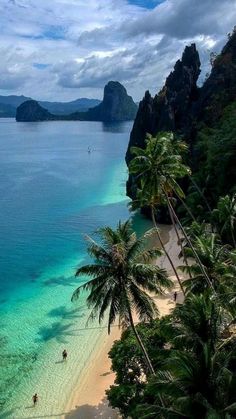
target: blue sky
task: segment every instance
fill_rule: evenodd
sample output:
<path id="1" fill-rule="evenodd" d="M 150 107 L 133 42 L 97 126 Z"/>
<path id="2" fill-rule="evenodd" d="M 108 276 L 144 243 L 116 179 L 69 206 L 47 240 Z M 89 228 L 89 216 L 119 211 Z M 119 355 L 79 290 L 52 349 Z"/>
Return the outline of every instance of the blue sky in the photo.
<path id="1" fill-rule="evenodd" d="M 156 7 L 156 6 L 162 2 L 164 1 L 162 0 L 129 0 L 129 3 L 135 5 L 148 9 L 152 9 Z"/>
<path id="2" fill-rule="evenodd" d="M 236 0 L 58 0 L 0 0 L 0 94 L 24 94 L 38 99 L 53 100 L 72 100 L 82 96 L 102 98 L 104 85 L 110 80 L 117 80 L 124 84 L 130 94 L 137 100 L 141 99 L 148 88 L 154 95 L 162 86 L 177 59 L 181 57 L 185 45 L 195 42 L 199 51 L 202 63 L 201 79 L 209 69 L 209 55 L 211 51 L 219 52 L 236 22 Z"/>

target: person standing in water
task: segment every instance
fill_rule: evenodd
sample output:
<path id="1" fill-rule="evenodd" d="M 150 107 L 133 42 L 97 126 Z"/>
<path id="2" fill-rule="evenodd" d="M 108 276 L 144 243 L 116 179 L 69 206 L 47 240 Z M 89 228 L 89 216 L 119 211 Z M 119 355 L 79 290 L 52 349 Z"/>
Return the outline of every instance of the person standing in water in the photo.
<path id="1" fill-rule="evenodd" d="M 174 295 L 174 302 L 178 301 L 177 300 L 177 292 L 175 290 Z"/>
<path id="2" fill-rule="evenodd" d="M 63 361 L 66 361 L 68 354 L 65 348 L 62 353 Z"/>
<path id="3" fill-rule="evenodd" d="M 37 393 L 35 393 L 32 398 L 33 402 L 34 407 L 36 405 L 38 401 L 38 397 Z"/>

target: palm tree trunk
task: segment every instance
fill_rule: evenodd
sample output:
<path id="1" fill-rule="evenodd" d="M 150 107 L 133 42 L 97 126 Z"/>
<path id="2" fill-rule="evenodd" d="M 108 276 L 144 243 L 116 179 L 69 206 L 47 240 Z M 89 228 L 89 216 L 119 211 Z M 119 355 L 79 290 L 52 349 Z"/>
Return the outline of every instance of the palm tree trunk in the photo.
<path id="1" fill-rule="evenodd" d="M 139 345 L 143 353 L 147 365 L 149 370 L 152 375 L 156 375 L 150 359 L 143 343 L 137 331 L 134 323 L 132 314 L 129 303 L 128 303 L 127 307 L 128 309 L 130 325 L 133 331 Z M 158 398 L 159 397 L 162 407 L 165 407 L 165 405 L 163 401 L 161 396 L 159 394 Z"/>
<path id="2" fill-rule="evenodd" d="M 158 238 L 160 242 L 162 248 L 173 270 L 180 287 L 184 295 L 185 295 L 185 292 L 181 282 L 180 278 L 176 269 L 173 262 L 172 261 L 169 255 L 169 254 L 166 249 L 162 240 L 156 223 L 154 210 L 153 206 L 151 207 L 152 219 L 153 223 L 157 233 Z"/>
<path id="3" fill-rule="evenodd" d="M 136 329 L 133 319 L 132 311 L 131 310 L 128 297 L 126 291 L 125 292 L 125 293 L 127 301 L 127 306 L 130 324 L 138 343 L 142 351 L 147 365 L 149 370 L 152 375 L 156 375 L 150 359 L 143 343 Z M 159 398 L 161 403 L 163 407 L 165 406 L 161 396 L 159 394 Z"/>
<path id="4" fill-rule="evenodd" d="M 193 221 L 197 222 L 197 221 L 192 212 L 188 206 L 187 204 L 186 206 L 186 204 L 182 198 L 178 196 L 178 198 L 181 202 L 181 203 L 188 213 L 192 219 Z"/>
<path id="5" fill-rule="evenodd" d="M 148 368 L 150 373 L 154 375 L 155 375 L 155 372 L 150 359 L 143 343 L 135 327 L 132 314 L 129 303 L 127 303 L 127 305 L 129 317 L 130 324 L 135 336 L 140 347 L 142 351 Z"/>
<path id="6" fill-rule="evenodd" d="M 210 213 L 212 211 L 210 206 L 206 198 L 201 190 L 195 181 L 192 176 L 189 176 L 190 180 L 194 186 L 196 190 L 197 190 L 199 194 L 202 198 L 206 205 Z"/>
<path id="7" fill-rule="evenodd" d="M 180 245 L 181 251 L 185 265 L 186 265 L 188 273 L 191 279 L 192 279 L 191 270 L 190 272 L 188 261 L 186 255 L 185 255 L 183 246 L 182 241 L 179 235 L 176 223 L 173 217 L 173 215 L 168 205 L 169 214 L 172 222 L 173 227 L 174 227 L 177 238 L 178 244 Z M 184 295 L 185 295 L 185 291 L 183 290 L 182 290 Z"/>
<path id="8" fill-rule="evenodd" d="M 176 220 L 180 227 L 183 234 L 193 253 L 205 278 L 209 286 L 212 290 L 214 294 L 216 293 L 214 288 L 208 275 L 196 251 L 193 246 L 191 241 L 187 235 L 184 228 L 181 223 L 170 201 L 168 196 L 165 191 L 163 191 L 165 195 L 167 200 L 167 204 L 169 208 L 172 213 L 175 220 Z"/>
<path id="9" fill-rule="evenodd" d="M 192 176 L 189 176 L 189 178 L 195 188 L 198 192 L 202 199 L 204 201 L 209 212 L 211 215 L 212 210 L 206 198 L 201 190 L 195 181 Z M 214 233 L 214 227 L 212 223 L 211 216 L 210 219 L 210 224 L 212 233 Z"/>

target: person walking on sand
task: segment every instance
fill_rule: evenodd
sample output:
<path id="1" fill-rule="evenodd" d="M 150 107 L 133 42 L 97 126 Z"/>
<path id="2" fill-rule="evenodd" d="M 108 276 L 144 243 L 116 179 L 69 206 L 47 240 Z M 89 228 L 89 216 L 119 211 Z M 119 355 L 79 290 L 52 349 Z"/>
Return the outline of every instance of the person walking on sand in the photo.
<path id="1" fill-rule="evenodd" d="M 174 295 L 174 302 L 178 301 L 177 300 L 177 292 L 175 290 Z"/>
<path id="2" fill-rule="evenodd" d="M 33 402 L 34 407 L 36 405 L 38 401 L 38 397 L 37 393 L 35 393 L 32 398 Z"/>
<path id="3" fill-rule="evenodd" d="M 63 361 L 66 361 L 68 354 L 66 349 L 64 349 L 62 353 Z"/>

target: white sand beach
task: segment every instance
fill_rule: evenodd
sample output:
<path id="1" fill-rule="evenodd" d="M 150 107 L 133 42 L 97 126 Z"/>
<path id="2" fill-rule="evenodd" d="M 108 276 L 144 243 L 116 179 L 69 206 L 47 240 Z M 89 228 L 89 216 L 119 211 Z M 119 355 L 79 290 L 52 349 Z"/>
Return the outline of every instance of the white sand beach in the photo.
<path id="1" fill-rule="evenodd" d="M 89 313 L 84 302 L 83 306 L 80 306 L 79 311 L 76 307 L 66 315 L 64 326 L 58 337 L 58 330 L 55 331 L 57 338 L 49 341 L 48 345 L 52 345 L 51 349 L 47 347 L 47 352 L 39 354 L 35 369 L 26 375 L 19 393 L 19 397 L 15 397 L 14 401 L 4 417 L 18 419 L 42 418 L 87 419 L 110 419 L 119 418 L 119 414 L 108 405 L 105 392 L 114 381 L 115 375 L 111 370 L 111 363 L 107 355 L 115 340 L 120 338 L 121 332 L 116 324 L 108 337 L 106 323 L 100 326 L 97 322 L 91 323 L 87 326 L 86 321 Z M 173 273 L 166 257 L 163 256 L 157 260 L 159 265 L 167 269 L 174 282 L 173 290 L 155 298 L 161 316 L 165 315 L 174 307 L 173 292 L 177 290 L 178 294 L 177 302 L 181 302 L 182 298 L 177 282 L 173 276 Z M 173 227 L 161 225 L 162 237 L 173 260 L 179 263 L 178 257 L 179 249 Z M 39 403 L 33 407 L 31 398 L 35 391 L 39 394 Z M 66 362 L 62 362 L 61 352 L 66 348 L 68 352 L 68 358 Z M 40 310 L 40 303 L 35 309 Z"/>
<path id="2" fill-rule="evenodd" d="M 109 407 L 105 392 L 114 381 L 115 375 L 111 370 L 111 363 L 108 357 L 108 353 L 114 341 L 120 337 L 121 332 L 117 326 L 113 326 L 110 336 L 105 335 L 98 352 L 94 353 L 90 360 L 87 370 L 83 373 L 83 378 L 79 380 L 74 392 L 68 403 L 64 419 L 96 419 L 100 418 L 105 419 L 117 419 L 120 417 L 118 412 Z M 178 284 L 166 257 L 162 256 L 158 261 L 159 265 L 167 269 L 174 283 L 174 286 L 171 292 L 167 292 L 162 296 L 156 297 L 155 300 L 161 315 L 168 314 L 174 306 L 173 296 L 173 292 L 177 290 L 177 302 L 182 302 L 182 297 Z M 178 254 L 179 250 L 174 229 L 169 226 L 161 226 L 162 235 L 168 251 L 172 259 L 175 263 L 179 264 Z"/>

